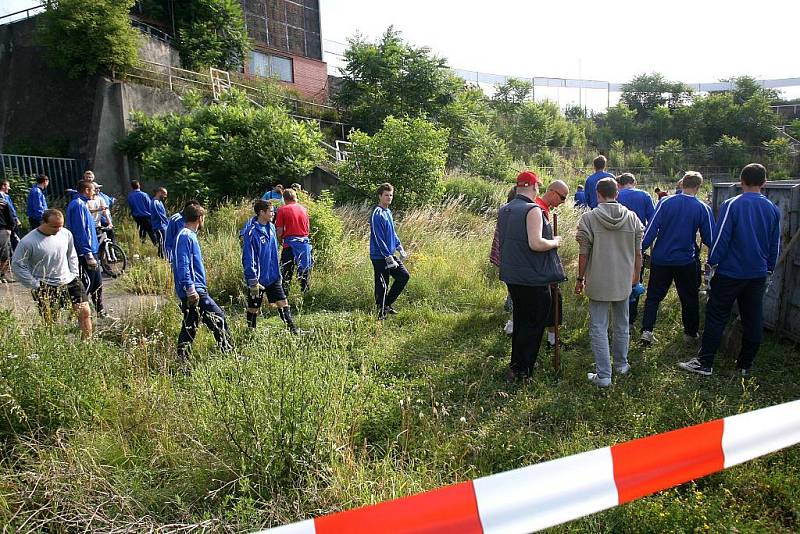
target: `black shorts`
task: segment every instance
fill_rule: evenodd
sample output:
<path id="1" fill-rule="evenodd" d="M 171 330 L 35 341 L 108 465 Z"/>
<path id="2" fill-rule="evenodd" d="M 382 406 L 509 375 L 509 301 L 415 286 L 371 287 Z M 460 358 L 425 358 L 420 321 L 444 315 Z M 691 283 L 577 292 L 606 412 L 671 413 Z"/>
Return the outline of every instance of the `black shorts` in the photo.
<path id="1" fill-rule="evenodd" d="M 88 297 L 83 285 L 78 277 L 63 286 L 54 286 L 46 285 L 35 291 L 35 298 L 40 309 L 48 307 L 51 309 L 59 309 L 65 307 L 68 303 L 75 306 L 88 301 Z"/>
<path id="2" fill-rule="evenodd" d="M 247 306 L 250 308 L 257 308 L 261 306 L 265 295 L 269 303 L 274 303 L 282 300 L 286 300 L 286 296 L 281 283 L 280 279 L 259 291 L 259 296 L 254 298 L 248 294 L 248 299 Z"/>

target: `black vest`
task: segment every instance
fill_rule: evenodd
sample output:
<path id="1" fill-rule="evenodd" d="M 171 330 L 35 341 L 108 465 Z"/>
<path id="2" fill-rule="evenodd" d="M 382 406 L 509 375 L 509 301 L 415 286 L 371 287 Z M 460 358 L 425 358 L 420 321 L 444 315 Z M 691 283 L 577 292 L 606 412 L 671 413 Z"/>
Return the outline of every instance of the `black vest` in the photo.
<path id="1" fill-rule="evenodd" d="M 529 211 L 537 207 L 530 199 L 518 194 L 513 200 L 501 208 L 498 219 L 498 225 L 500 229 L 500 279 L 507 284 L 530 286 L 543 286 L 552 283 L 565 281 L 566 277 L 556 248 L 541 253 L 534 251 L 529 247 L 526 219 Z M 553 239 L 553 227 L 542 211 L 542 239 Z"/>

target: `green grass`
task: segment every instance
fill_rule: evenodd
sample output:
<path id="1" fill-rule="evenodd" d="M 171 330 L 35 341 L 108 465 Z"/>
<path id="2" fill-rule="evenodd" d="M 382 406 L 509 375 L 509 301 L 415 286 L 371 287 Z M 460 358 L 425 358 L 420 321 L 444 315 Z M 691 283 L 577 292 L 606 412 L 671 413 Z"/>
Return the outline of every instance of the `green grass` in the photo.
<path id="1" fill-rule="evenodd" d="M 560 374 L 552 371 L 544 351 L 531 383 L 509 386 L 502 380 L 511 345 L 502 331 L 505 290 L 487 260 L 494 220 L 454 201 L 435 208 L 413 210 L 399 223 L 413 280 L 397 304 L 400 313 L 381 323 L 372 315 L 372 272 L 366 248 L 368 207 L 338 208 L 347 233 L 317 266 L 309 294 L 291 296 L 300 326 L 312 332 L 298 339 L 287 334 L 273 310 L 264 315 L 256 333 L 246 332 L 241 304 L 239 250 L 232 226 L 215 222 L 202 237 L 212 291 L 226 307 L 238 347 L 232 355 L 220 355 L 204 328 L 195 343 L 194 371 L 190 378 L 172 374 L 180 315 L 173 303 L 140 313 L 88 343 L 80 343 L 72 325 L 41 326 L 38 319 L 15 321 L 4 312 L 5 335 L 0 340 L 0 439 L 0 522 L 14 531 L 133 530 L 191 528 L 212 531 L 247 531 L 380 501 L 799 398 L 800 363 L 796 349 L 768 336 L 757 358 L 757 379 L 747 384 L 733 377 L 732 357 L 721 354 L 713 379 L 682 374 L 674 364 L 688 354 L 681 348 L 679 306 L 672 292 L 662 307 L 656 332 L 661 342 L 645 350 L 635 345 L 631 352 L 632 376 L 616 379 L 610 390 L 598 390 L 584 380 L 594 361 L 588 346 L 586 303 L 565 287 L 565 338 L 569 343 Z M 554 529 L 567 532 L 795 532 L 800 530 L 800 450 L 795 447 L 676 488 Z M 119 218 L 120 233 L 127 249 L 141 255 L 123 282 L 131 291 L 170 295 L 169 271 L 159 266 L 151 245 L 138 245 L 128 222 Z M 573 276 L 577 248 L 568 236 L 561 255 Z M 572 235 L 577 213 L 561 209 L 561 234 Z"/>

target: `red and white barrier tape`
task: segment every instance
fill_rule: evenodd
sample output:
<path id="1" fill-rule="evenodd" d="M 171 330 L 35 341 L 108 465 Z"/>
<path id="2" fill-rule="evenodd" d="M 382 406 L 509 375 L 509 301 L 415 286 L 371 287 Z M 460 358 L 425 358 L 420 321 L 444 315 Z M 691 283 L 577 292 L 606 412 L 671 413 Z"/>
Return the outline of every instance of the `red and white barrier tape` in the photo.
<path id="1" fill-rule="evenodd" d="M 800 400 L 697 425 L 466 482 L 411 496 L 262 531 L 271 534 L 374 534 L 431 534 L 456 532 L 466 534 L 507 534 L 533 532 L 607 509 L 715 472 L 800 442 Z"/>

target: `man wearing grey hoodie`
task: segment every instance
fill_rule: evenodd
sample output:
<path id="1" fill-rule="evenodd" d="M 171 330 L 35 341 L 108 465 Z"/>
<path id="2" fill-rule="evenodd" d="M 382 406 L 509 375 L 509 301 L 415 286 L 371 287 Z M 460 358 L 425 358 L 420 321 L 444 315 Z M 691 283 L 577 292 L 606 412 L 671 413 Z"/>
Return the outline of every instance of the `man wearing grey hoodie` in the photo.
<path id="1" fill-rule="evenodd" d="M 576 236 L 579 246 L 579 264 L 575 290 L 578 295 L 585 293 L 589 300 L 590 323 L 589 328 L 590 341 L 596 364 L 596 373 L 588 373 L 588 379 L 599 388 L 611 386 L 611 354 L 618 374 L 626 374 L 631 370 L 627 360 L 629 340 L 628 303 L 633 287 L 637 286 L 642 262 L 641 248 L 643 235 L 643 227 L 636 214 L 617 202 L 617 181 L 613 178 L 603 178 L 597 184 L 598 207 L 582 215 L 579 221 Z M 611 309 L 612 325 L 612 343 L 610 348 L 608 339 L 609 309 Z"/>

